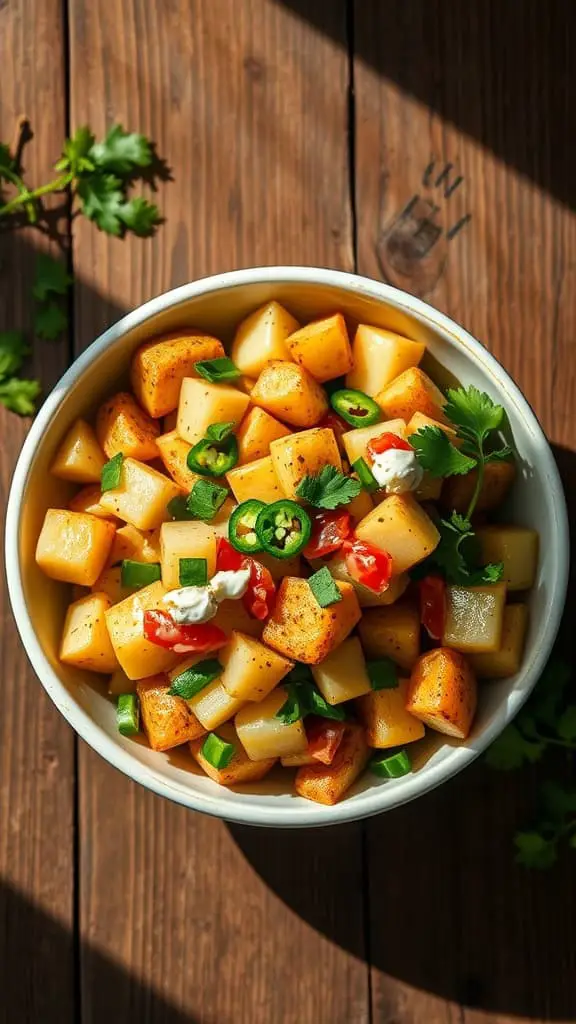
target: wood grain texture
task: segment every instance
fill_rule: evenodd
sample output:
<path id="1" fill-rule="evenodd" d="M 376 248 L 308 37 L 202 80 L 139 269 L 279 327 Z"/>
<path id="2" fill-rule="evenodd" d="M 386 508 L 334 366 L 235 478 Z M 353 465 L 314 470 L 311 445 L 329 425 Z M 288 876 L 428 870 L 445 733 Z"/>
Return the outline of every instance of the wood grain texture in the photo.
<path id="1" fill-rule="evenodd" d="M 576 459 L 574 328 L 574 153 L 560 141 L 570 135 L 574 84 L 568 73 L 568 55 L 576 33 L 575 10 L 559 2 L 521 4 L 488 0 L 458 4 L 365 0 L 355 7 L 356 184 L 359 270 L 421 295 L 465 325 L 501 360 L 523 389 L 558 449 L 568 491 L 575 495 Z M 512 865 L 512 832 L 522 823 L 536 791 L 528 777 L 493 776 L 480 765 L 425 799 L 367 824 L 374 1020 L 413 1024 L 484 1024 L 524 1019 L 566 1020 L 574 1017 L 575 930 L 573 913 L 563 895 L 570 887 L 573 868 L 567 856 L 547 877 L 528 873 Z"/>
<path id="2" fill-rule="evenodd" d="M 347 161 L 347 64 L 343 0 L 326 6 L 335 41 L 319 35 L 270 0 L 123 1 L 80 0 L 70 5 L 72 123 L 88 122 L 99 132 L 114 119 L 149 133 L 172 166 L 174 182 L 159 186 L 158 202 L 167 220 L 153 241 L 111 241 L 78 221 L 74 230 L 77 347 L 82 347 L 118 313 L 171 286 L 216 271 L 257 263 L 321 263 L 351 269 L 352 248 Z M 254 1024 L 346 1024 L 368 1020 L 367 969 L 363 961 L 362 870 L 359 827 L 336 834 L 279 833 L 234 829 L 166 803 L 133 785 L 80 745 L 80 909 L 84 948 L 81 975 L 83 1024 L 132 1020 L 233 1024 L 246 1020 Z M 114 960 L 124 973 L 116 986 L 105 985 L 106 965 L 101 953 Z M 318 934 L 302 917 L 307 906 L 318 914 L 318 930 L 341 937 L 339 944 Z"/>
<path id="3" fill-rule="evenodd" d="M 73 891 L 74 879 L 73 851 L 74 735 L 51 703 L 28 664 L 13 621 L 4 584 L 0 597 L 1 716 L 0 721 L 0 1013 L 0 1022 L 71 1024 L 74 1019 Z M 65 135 L 64 57 L 62 12 L 59 0 L 23 0 L 19 3 L 0 3 L 0 139 L 13 143 L 18 118 L 24 114 L 30 119 L 35 135 L 23 154 L 27 180 L 36 184 L 47 180 Z M 34 252 L 44 241 L 38 232 L 10 232 L 0 231 L 0 329 L 31 329 L 31 287 L 34 270 Z M 2 408 L 0 412 L 0 501 L 5 508 L 13 468 L 27 429 L 27 423 Z M 67 365 L 67 341 L 56 343 L 37 342 L 26 372 L 41 378 L 48 390 Z"/>

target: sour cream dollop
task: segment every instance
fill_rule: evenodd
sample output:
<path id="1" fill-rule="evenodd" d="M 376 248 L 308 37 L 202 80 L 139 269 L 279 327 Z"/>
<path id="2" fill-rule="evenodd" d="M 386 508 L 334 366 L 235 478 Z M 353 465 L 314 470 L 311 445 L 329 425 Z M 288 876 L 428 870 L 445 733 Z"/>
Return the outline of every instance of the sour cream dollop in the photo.
<path id="1" fill-rule="evenodd" d="M 417 460 L 414 452 L 400 449 L 390 449 L 384 452 L 375 454 L 371 467 L 372 472 L 379 485 L 386 488 L 388 493 L 400 494 L 417 489 L 422 480 L 423 471 Z"/>
<path id="2" fill-rule="evenodd" d="M 207 622 L 215 616 L 222 601 L 240 599 L 246 591 L 250 578 L 250 569 L 217 572 L 207 585 L 182 587 L 171 591 L 164 595 L 163 601 L 175 622 L 182 625 L 198 624 Z"/>

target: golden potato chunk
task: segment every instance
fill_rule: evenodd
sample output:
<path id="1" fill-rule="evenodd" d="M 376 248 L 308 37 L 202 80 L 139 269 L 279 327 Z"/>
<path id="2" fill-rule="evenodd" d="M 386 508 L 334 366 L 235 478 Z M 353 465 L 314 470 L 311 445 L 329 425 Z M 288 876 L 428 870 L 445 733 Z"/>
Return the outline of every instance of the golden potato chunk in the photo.
<path id="1" fill-rule="evenodd" d="M 175 429 L 159 436 L 156 441 L 163 465 L 172 478 L 184 492 L 189 493 L 200 476 L 188 468 L 187 457 L 192 446 L 186 441 L 181 439 Z"/>
<path id="2" fill-rule="evenodd" d="M 400 601 L 388 607 L 370 608 L 365 611 L 359 624 L 359 634 L 366 655 L 370 658 L 389 657 L 403 669 L 410 671 L 418 657 L 420 652 L 420 616 L 417 607 L 406 601 Z"/>
<path id="3" fill-rule="evenodd" d="M 259 702 L 246 704 L 236 715 L 234 722 L 238 737 L 248 757 L 253 761 L 286 756 L 303 752 L 307 749 L 307 739 L 302 720 L 298 719 L 289 725 L 276 715 L 288 698 L 287 690 L 280 686 Z"/>
<path id="4" fill-rule="evenodd" d="M 145 462 L 157 458 L 159 453 L 156 443 L 156 439 L 160 433 L 160 428 L 137 403 L 131 394 L 122 391 L 109 399 L 98 409 L 96 420 L 96 432 L 99 443 L 109 459 L 120 452 L 129 457 Z"/>
<path id="5" fill-rule="evenodd" d="M 356 527 L 356 535 L 359 539 L 367 542 L 388 553 L 392 557 L 393 574 L 398 575 L 405 572 L 428 556 L 438 546 L 440 535 L 433 521 L 410 494 L 395 495 L 391 494 L 375 507 Z"/>
<path id="6" fill-rule="evenodd" d="M 409 368 L 418 365 L 425 352 L 425 344 L 411 340 L 386 329 L 360 324 L 357 329 L 353 344 L 353 366 L 346 378 L 346 387 L 360 390 L 371 396 L 375 396 L 400 374 Z"/>
<path id="7" fill-rule="evenodd" d="M 116 670 L 118 663 L 109 636 L 106 624 L 105 614 L 110 605 L 110 599 L 106 593 L 92 593 L 71 604 L 67 610 L 58 658 L 64 663 L 95 672 L 108 674 Z"/>
<path id="8" fill-rule="evenodd" d="M 239 451 L 238 465 L 242 465 L 270 455 L 271 442 L 284 437 L 291 433 L 290 429 L 261 408 L 254 407 L 248 411 L 236 433 Z"/>
<path id="9" fill-rule="evenodd" d="M 349 461 L 351 465 L 360 458 L 367 459 L 367 446 L 369 442 L 385 433 L 393 433 L 403 438 L 406 436 L 406 422 L 402 419 L 395 419 L 346 431 L 342 436 L 342 441 Z"/>
<path id="10" fill-rule="evenodd" d="M 481 559 L 483 563 L 503 563 L 504 567 L 503 580 L 509 592 L 529 589 L 535 582 L 538 558 L 539 538 L 535 530 L 520 526 L 491 525 L 477 529 L 476 538 L 480 545 Z"/>
<path id="11" fill-rule="evenodd" d="M 477 677 L 481 679 L 496 679 L 507 678 L 517 673 L 521 667 L 528 621 L 528 610 L 526 604 L 508 604 L 504 609 L 502 635 L 500 647 L 496 651 L 469 655 L 468 659 Z"/>
<path id="12" fill-rule="evenodd" d="M 232 718 L 243 706 L 244 702 L 230 696 L 223 686 L 220 677 L 206 686 L 194 697 L 187 703 L 206 730 L 211 731 L 218 728 L 225 722 Z M 181 665 L 178 671 L 182 671 L 189 666 L 188 662 Z"/>
<path id="13" fill-rule="evenodd" d="M 375 396 L 375 400 L 382 410 L 385 417 L 390 418 L 400 417 L 408 422 L 417 411 L 442 422 L 445 417 L 442 409 L 447 400 L 431 379 L 419 367 L 412 367 L 401 374 Z"/>
<path id="14" fill-rule="evenodd" d="M 506 585 L 502 583 L 473 587 L 451 586 L 446 587 L 446 616 L 443 643 L 465 653 L 497 652 L 501 645 L 504 609 L 506 598 Z"/>
<path id="15" fill-rule="evenodd" d="M 108 510 L 103 507 L 101 503 L 101 498 L 102 494 L 100 485 L 85 485 L 69 502 L 69 509 L 74 512 L 82 512 L 117 523 L 117 518 Z"/>
<path id="16" fill-rule="evenodd" d="M 223 667 L 221 678 L 222 685 L 230 695 L 244 701 L 261 701 L 284 677 L 293 668 L 294 663 L 266 646 L 257 639 L 234 630 L 227 645 L 219 652 L 218 658 Z"/>
<path id="17" fill-rule="evenodd" d="M 125 559 L 150 563 L 160 562 L 159 530 L 141 531 L 128 523 L 117 529 L 108 560 L 108 565 L 115 565 Z"/>
<path id="18" fill-rule="evenodd" d="M 48 509 L 46 513 L 36 548 L 36 562 L 47 575 L 54 579 L 83 586 L 92 586 L 104 568 L 114 539 L 115 526 L 108 521 L 85 513 L 59 509 Z"/>
<path id="19" fill-rule="evenodd" d="M 101 470 L 106 460 L 92 427 L 82 419 L 78 419 L 72 425 L 61 444 L 51 467 L 51 473 L 58 478 L 81 484 L 100 483 Z"/>
<path id="20" fill-rule="evenodd" d="M 151 748 L 156 751 L 165 751 L 195 740 L 204 735 L 205 730 L 198 721 L 185 700 L 169 693 L 170 685 L 163 674 L 141 680 L 136 684 L 136 691 L 139 699 L 142 724 Z"/>
<path id="21" fill-rule="evenodd" d="M 396 688 L 383 689 L 375 691 L 371 691 L 357 700 L 356 705 L 361 720 L 366 730 L 366 737 L 369 747 L 383 749 L 399 746 L 421 739 L 425 734 L 424 724 L 406 709 L 409 685 L 409 679 L 400 679 Z"/>
<path id="22" fill-rule="evenodd" d="M 144 634 L 143 621 L 145 611 L 155 609 L 166 610 L 162 602 L 165 591 L 160 581 L 158 581 L 145 587 L 108 609 L 106 619 L 109 634 L 118 662 L 129 679 L 142 679 L 170 669 L 176 664 L 181 656 L 146 639 Z"/>
<path id="23" fill-rule="evenodd" d="M 351 517 L 353 524 L 360 522 L 374 508 L 374 503 L 369 493 L 365 490 L 361 490 L 358 496 L 348 503 L 345 510 Z"/>
<path id="24" fill-rule="evenodd" d="M 229 636 L 235 630 L 256 637 L 260 637 L 264 627 L 263 621 L 253 618 L 245 608 L 241 600 L 226 600 L 220 604 L 218 611 L 212 622 L 220 628 Z"/>
<path id="25" fill-rule="evenodd" d="M 315 568 L 319 568 L 321 564 L 326 564 L 334 578 L 351 584 L 354 588 L 361 608 L 379 607 L 394 604 L 406 589 L 409 583 L 409 575 L 405 573 L 392 577 L 386 590 L 379 594 L 355 580 L 350 573 L 344 555 L 339 552 L 324 562 L 319 562 Z"/>
<path id="26" fill-rule="evenodd" d="M 217 538 L 220 537 L 228 538 L 229 526 L 229 521 L 232 513 L 237 506 L 237 502 L 231 496 L 226 499 L 221 507 L 210 522 L 210 524 L 214 530 Z"/>
<path id="27" fill-rule="evenodd" d="M 288 658 L 311 664 L 318 664 L 347 637 L 362 616 L 354 588 L 349 584 L 336 580 L 336 585 L 341 595 L 342 600 L 324 608 L 320 607 L 307 581 L 300 578 L 284 577 L 279 588 L 274 609 L 265 626 L 262 637 L 264 642 Z"/>
<path id="28" fill-rule="evenodd" d="M 412 670 L 406 707 L 410 713 L 436 731 L 461 739 L 466 739 L 469 734 L 476 710 L 477 696 L 477 685 L 474 673 L 465 657 L 456 651 L 443 647 L 429 651 L 420 657 Z"/>
<path id="29" fill-rule="evenodd" d="M 197 740 L 190 743 L 190 749 L 193 757 L 211 779 L 220 785 L 229 786 L 261 781 L 270 770 L 276 762 L 275 758 L 256 761 L 250 760 L 242 747 L 235 729 L 232 723 L 224 723 L 217 730 L 217 736 L 225 742 L 234 746 L 235 752 L 231 760 L 225 768 L 217 769 L 205 758 L 202 751 L 204 739 Z"/>
<path id="30" fill-rule="evenodd" d="M 181 585 L 180 580 L 180 559 L 189 558 L 205 559 L 207 563 L 207 575 L 209 579 L 214 575 L 216 563 L 216 535 L 212 525 L 199 521 L 176 521 L 163 523 L 160 529 L 160 539 L 162 582 L 166 590 L 178 589 Z"/>
<path id="31" fill-rule="evenodd" d="M 504 500 L 514 480 L 516 472 L 515 463 L 511 461 L 493 461 L 485 464 L 482 485 L 476 507 L 476 513 L 488 512 L 498 507 Z M 474 470 L 470 473 L 460 476 L 454 476 L 447 478 L 444 482 L 441 499 L 442 505 L 450 511 L 454 510 L 462 514 L 466 513 L 475 492 L 478 471 Z"/>
<path id="32" fill-rule="evenodd" d="M 208 335 L 189 333 L 182 331 L 159 337 L 143 344 L 136 351 L 131 362 L 131 381 L 133 389 L 140 403 L 152 417 L 157 418 L 164 416 L 177 408 L 182 380 L 195 374 L 195 363 L 222 357 L 226 354 L 221 342 L 217 339 Z"/>
<path id="33" fill-rule="evenodd" d="M 367 763 L 370 753 L 366 742 L 364 730 L 361 726 L 349 723 L 333 761 L 329 766 L 318 762 L 298 769 L 295 779 L 295 790 L 298 795 L 309 800 L 329 806 L 335 804 L 343 797 L 363 771 Z"/>
<path id="34" fill-rule="evenodd" d="M 239 504 L 253 498 L 257 499 L 267 504 L 275 502 L 284 496 L 276 474 L 271 456 L 266 457 L 235 468 L 226 474 L 226 479 L 236 499 Z"/>
<path id="35" fill-rule="evenodd" d="M 307 324 L 289 336 L 286 340 L 292 359 L 303 367 L 319 382 L 324 382 L 346 374 L 353 366 L 352 352 L 345 320 L 340 312 Z"/>
<path id="36" fill-rule="evenodd" d="M 277 478 L 285 496 L 293 499 L 297 497 L 296 492 L 298 486 L 305 477 L 318 474 L 325 466 L 330 465 L 342 472 L 342 462 L 333 429 L 316 427 L 273 441 L 270 446 L 270 454 Z"/>
<path id="37" fill-rule="evenodd" d="M 335 705 L 355 698 L 370 692 L 371 686 L 366 667 L 366 663 L 361 644 L 357 637 L 350 637 L 345 640 L 320 663 L 312 667 L 312 674 L 318 688 L 328 704 Z"/>
<path id="38" fill-rule="evenodd" d="M 299 428 L 314 427 L 322 418 L 328 410 L 328 400 L 322 387 L 304 368 L 294 363 L 275 361 L 265 366 L 258 378 L 251 395 L 252 403 L 264 409 L 282 421 Z"/>
<path id="39" fill-rule="evenodd" d="M 236 388 L 222 384 L 211 383 L 203 379 L 186 377 L 182 382 L 178 407 L 177 432 L 179 436 L 193 446 L 204 437 L 209 426 L 213 424 L 227 422 L 240 423 L 250 403 L 250 397 Z"/>
<path id="40" fill-rule="evenodd" d="M 121 577 L 121 566 L 108 566 L 104 569 L 91 588 L 93 592 L 103 593 L 107 595 L 111 603 L 114 604 L 125 598 L 131 592 L 122 586 Z"/>
<path id="41" fill-rule="evenodd" d="M 100 503 L 105 510 L 141 530 L 149 530 L 159 527 L 168 517 L 167 506 L 170 501 L 181 494 L 180 488 L 172 481 L 152 467 L 127 457 L 122 463 L 120 483 L 118 487 L 102 493 Z"/>
<path id="42" fill-rule="evenodd" d="M 276 301 L 272 301 L 256 310 L 243 320 L 237 329 L 231 352 L 232 360 L 241 372 L 251 378 L 257 378 L 267 364 L 273 361 L 290 359 L 290 354 L 286 344 L 287 337 L 299 328 L 299 324 L 289 312 Z"/>

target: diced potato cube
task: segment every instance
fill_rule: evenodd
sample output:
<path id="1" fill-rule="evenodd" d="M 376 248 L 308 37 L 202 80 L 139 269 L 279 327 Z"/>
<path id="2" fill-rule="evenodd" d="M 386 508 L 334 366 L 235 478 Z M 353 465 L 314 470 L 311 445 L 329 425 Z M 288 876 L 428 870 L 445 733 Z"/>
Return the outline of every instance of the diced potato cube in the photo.
<path id="1" fill-rule="evenodd" d="M 270 361 L 291 359 L 286 343 L 287 337 L 299 328 L 299 323 L 277 301 L 271 301 L 246 317 L 237 328 L 231 351 L 232 360 L 241 372 L 255 379 Z"/>
<path id="2" fill-rule="evenodd" d="M 150 530 L 160 526 L 168 517 L 167 506 L 170 501 L 181 494 L 180 488 L 165 476 L 146 464 L 127 457 L 122 464 L 120 486 L 104 492 L 99 502 L 104 509 L 141 530 Z"/>
<path id="3" fill-rule="evenodd" d="M 366 490 L 361 490 L 358 496 L 346 505 L 345 511 L 351 516 L 353 524 L 356 524 L 373 510 L 374 504 L 370 495 Z"/>
<path id="4" fill-rule="evenodd" d="M 202 750 L 204 739 L 193 741 L 190 745 L 192 755 L 208 776 L 215 782 L 221 785 L 228 786 L 261 781 L 270 770 L 276 762 L 275 758 L 257 761 L 250 760 L 242 747 L 235 729 L 232 723 L 224 723 L 218 729 L 217 734 L 219 738 L 235 747 L 235 752 L 231 760 L 225 768 L 217 769 L 204 757 Z"/>
<path id="5" fill-rule="evenodd" d="M 156 751 L 165 751 L 192 741 L 204 735 L 205 731 L 184 699 L 169 693 L 170 685 L 163 674 L 156 676 L 139 680 L 136 686 L 136 690 L 139 699 L 142 724 L 151 748 Z"/>
<path id="6" fill-rule="evenodd" d="M 293 667 L 293 662 L 267 647 L 257 639 L 234 630 L 228 643 L 219 653 L 219 660 L 224 668 L 221 677 L 221 683 L 230 695 L 244 701 L 262 701 Z"/>
<path id="7" fill-rule="evenodd" d="M 457 437 L 456 431 L 446 423 L 439 420 L 434 419 L 420 411 L 416 411 L 412 416 L 409 421 L 406 428 L 406 437 L 409 438 L 410 436 L 427 427 L 434 427 L 443 431 L 449 438 L 452 443 L 457 447 L 461 446 L 461 442 Z"/>
<path id="8" fill-rule="evenodd" d="M 182 382 L 178 409 L 177 432 L 179 436 L 193 446 L 204 437 L 209 426 L 216 423 L 229 422 L 240 423 L 250 403 L 250 397 L 233 387 L 222 384 L 211 383 L 203 379 L 187 377 Z"/>
<path id="9" fill-rule="evenodd" d="M 476 529 L 476 538 L 480 545 L 482 563 L 496 563 L 503 562 L 504 566 L 503 582 L 506 583 L 508 591 L 518 591 L 528 589 L 533 586 L 536 576 L 539 541 L 538 533 L 534 529 L 518 526 L 491 525 Z"/>
<path id="10" fill-rule="evenodd" d="M 434 730 L 461 739 L 466 739 L 470 731 L 475 713 L 477 700 L 477 685 L 473 671 L 465 657 L 456 651 L 444 647 L 431 650 L 421 656 L 414 667 L 411 676 L 406 707 L 409 712 Z"/>
<path id="11" fill-rule="evenodd" d="M 219 605 L 218 611 L 212 622 L 220 628 L 229 636 L 235 630 L 256 637 L 260 637 L 264 627 L 263 621 L 252 617 L 245 608 L 241 600 L 226 600 Z"/>
<path id="12" fill-rule="evenodd" d="M 438 546 L 440 535 L 435 525 L 411 494 L 396 495 L 392 494 L 375 507 L 356 527 L 356 535 L 359 539 L 367 542 L 388 553 L 392 557 L 393 573 L 397 575 L 406 571 L 429 555 Z"/>
<path id="13" fill-rule="evenodd" d="M 255 385 L 256 379 L 244 375 L 236 379 L 235 384 L 236 387 L 249 396 L 250 396 Z"/>
<path id="14" fill-rule="evenodd" d="M 234 722 L 238 737 L 248 757 L 254 761 L 278 757 L 283 757 L 302 752 L 307 749 L 307 739 L 302 720 L 298 719 L 290 724 L 286 724 L 276 715 L 286 701 L 288 695 L 286 689 L 280 686 L 259 702 L 246 704 L 236 715 Z"/>
<path id="15" fill-rule="evenodd" d="M 121 668 L 117 668 L 110 677 L 108 684 L 108 694 L 115 697 L 122 694 L 136 692 L 136 681 L 127 679 L 128 678 Z"/>
<path id="16" fill-rule="evenodd" d="M 176 521 L 163 523 L 160 529 L 160 538 L 162 583 L 166 590 L 171 590 L 180 588 L 179 563 L 181 558 L 197 558 L 206 559 L 208 579 L 214 575 L 216 563 L 216 535 L 212 525 L 199 521 Z"/>
<path id="17" fill-rule="evenodd" d="M 237 502 L 230 496 L 225 501 L 214 517 L 210 522 L 210 524 L 214 530 L 217 538 L 220 537 L 228 538 L 229 528 L 229 521 L 232 513 L 237 506 Z"/>
<path id="18" fill-rule="evenodd" d="M 376 395 L 375 400 L 382 410 L 384 416 L 390 418 L 399 417 L 404 419 L 408 422 L 416 412 L 420 412 L 437 420 L 444 420 L 443 410 L 446 400 L 444 396 L 431 379 L 419 367 L 413 367 L 405 371 L 387 385 L 385 389 Z"/>
<path id="19" fill-rule="evenodd" d="M 184 492 L 189 493 L 200 476 L 188 468 L 187 457 L 192 446 L 186 441 L 180 438 L 176 430 L 160 435 L 156 441 L 163 465 L 173 479 Z"/>
<path id="20" fill-rule="evenodd" d="M 278 583 L 286 576 L 298 577 L 303 575 L 302 566 L 302 561 L 299 555 L 284 559 L 279 559 L 274 556 L 262 551 L 257 553 L 256 557 L 257 561 L 267 568 L 270 572 L 275 583 Z"/>
<path id="21" fill-rule="evenodd" d="M 274 609 L 264 628 L 263 641 L 289 658 L 311 664 L 318 664 L 347 637 L 362 616 L 354 589 L 350 584 L 336 581 L 342 600 L 324 608 L 320 607 L 307 580 L 286 576 L 280 584 Z"/>
<path id="22" fill-rule="evenodd" d="M 446 617 L 443 644 L 466 653 L 495 652 L 501 647 L 504 608 L 506 599 L 506 585 L 502 583 L 472 587 L 448 586 L 446 593 Z"/>
<path id="23" fill-rule="evenodd" d="M 106 460 L 92 427 L 82 419 L 78 419 L 72 425 L 61 444 L 51 467 L 51 473 L 58 478 L 82 484 L 91 483 L 100 483 L 101 470 Z"/>
<path id="24" fill-rule="evenodd" d="M 342 462 L 333 429 L 316 427 L 273 441 L 270 447 L 270 454 L 276 474 L 284 495 L 292 499 L 296 498 L 296 489 L 305 476 L 311 476 L 319 473 L 325 466 L 330 465 L 341 471 Z"/>
<path id="25" fill-rule="evenodd" d="M 92 593 L 71 604 L 67 610 L 58 658 L 64 663 L 95 672 L 108 674 L 116 670 L 118 663 L 110 639 L 106 624 L 106 612 L 110 605 L 110 601 L 106 593 Z"/>
<path id="26" fill-rule="evenodd" d="M 159 580 L 131 595 L 109 609 L 106 614 L 106 618 L 109 634 L 119 663 L 129 679 L 140 679 L 170 670 L 178 661 L 180 656 L 146 639 L 143 627 L 143 619 L 145 610 L 160 609 L 166 610 L 161 602 L 165 591 Z"/>
<path id="27" fill-rule="evenodd" d="M 236 698 L 231 697 L 224 688 L 219 677 L 206 686 L 193 698 L 188 702 L 189 706 L 206 730 L 211 731 L 218 728 L 225 722 L 232 718 L 243 706 L 244 702 Z M 183 671 L 184 665 L 178 670 Z"/>
<path id="28" fill-rule="evenodd" d="M 384 422 L 374 424 L 370 426 L 357 428 L 345 432 L 342 436 L 342 441 L 349 461 L 351 465 L 360 458 L 367 459 L 367 445 L 373 439 L 385 433 L 392 433 L 404 438 L 406 434 L 406 422 L 402 419 L 394 419 Z"/>
<path id="29" fill-rule="evenodd" d="M 341 313 L 337 313 L 331 316 L 309 323 L 289 336 L 286 341 L 292 358 L 306 369 L 317 381 L 324 382 L 342 376 L 352 369 L 353 364 L 352 353 L 345 321 Z"/>
<path id="30" fill-rule="evenodd" d="M 478 678 L 483 679 L 496 679 L 507 678 L 517 673 L 521 666 L 528 620 L 528 610 L 526 604 L 510 604 L 504 608 L 501 644 L 497 651 L 469 655 L 468 660 Z"/>
<path id="31" fill-rule="evenodd" d="M 318 563 L 318 568 L 322 564 L 326 564 L 334 578 L 351 584 L 354 588 L 361 608 L 387 606 L 393 604 L 405 591 L 409 583 L 409 576 L 405 573 L 392 577 L 386 590 L 379 594 L 355 580 L 349 572 L 344 554 L 337 553 L 325 562 Z"/>
<path id="32" fill-rule="evenodd" d="M 189 333 L 182 331 L 154 339 L 141 345 L 134 354 L 131 365 L 131 383 L 138 400 L 151 416 L 157 418 L 165 415 L 177 408 L 182 380 L 195 374 L 195 363 L 223 357 L 225 352 L 221 342 L 217 339 L 208 335 Z"/>
<path id="33" fill-rule="evenodd" d="M 406 706 L 410 681 L 402 678 L 396 688 L 371 691 L 359 699 L 356 704 L 360 718 L 366 730 L 366 737 L 369 747 L 383 749 L 399 746 L 421 739 L 425 734 L 425 727 L 419 719 L 406 710 Z"/>
<path id="34" fill-rule="evenodd" d="M 129 523 L 117 529 L 108 560 L 108 565 L 114 565 L 126 559 L 151 563 L 160 563 L 160 545 L 158 529 L 142 532 Z"/>
<path id="35" fill-rule="evenodd" d="M 345 640 L 320 663 L 312 667 L 312 674 L 319 689 L 328 704 L 335 705 L 355 698 L 370 692 L 371 686 L 366 667 L 365 657 L 359 639 L 355 637 L 350 637 Z"/>
<path id="36" fill-rule="evenodd" d="M 418 609 L 407 601 L 401 601 L 388 607 L 371 608 L 364 612 L 359 625 L 360 638 L 365 652 L 368 658 L 376 658 L 389 657 L 403 669 L 410 671 L 420 653 L 420 618 Z"/>
<path id="37" fill-rule="evenodd" d="M 178 412 L 177 407 L 169 413 L 163 417 L 162 428 L 163 426 L 163 434 L 171 433 L 171 432 L 176 430 L 177 422 L 177 416 Z"/>
<path id="38" fill-rule="evenodd" d="M 272 503 L 284 497 L 276 474 L 271 456 L 267 456 L 242 466 L 238 466 L 226 474 L 227 481 L 238 503 L 255 498 L 267 504 Z"/>
<path id="39" fill-rule="evenodd" d="M 122 587 L 121 578 L 121 566 L 109 566 L 104 569 L 91 588 L 93 592 L 103 593 L 107 595 L 111 604 L 117 603 L 128 595 L 130 591 Z"/>
<path id="40" fill-rule="evenodd" d="M 485 464 L 483 481 L 476 507 L 477 513 L 490 511 L 498 507 L 504 500 L 514 480 L 516 472 L 515 463 L 511 461 L 492 461 Z M 454 510 L 465 515 L 475 492 L 478 471 L 474 470 L 466 475 L 448 477 L 444 482 L 441 501 L 443 506 L 450 511 Z"/>
<path id="41" fill-rule="evenodd" d="M 329 806 L 338 802 L 350 788 L 365 768 L 370 752 L 366 742 L 364 730 L 361 726 L 349 722 L 345 733 L 331 765 L 325 765 L 319 762 L 312 765 L 302 767 L 297 771 L 295 781 L 295 792 L 302 797 Z"/>
<path id="42" fill-rule="evenodd" d="M 307 750 L 302 753 L 291 755 L 281 758 L 281 766 L 287 768 L 298 768 L 305 765 L 315 764 L 319 763 L 318 759 L 313 756 Z"/>
<path id="43" fill-rule="evenodd" d="M 69 509 L 74 512 L 84 512 L 90 515 L 109 520 L 113 522 L 117 522 L 116 517 L 101 505 L 101 489 L 100 485 L 87 485 L 80 490 L 69 502 Z"/>
<path id="44" fill-rule="evenodd" d="M 120 452 L 129 457 L 145 462 L 158 457 L 156 439 L 160 432 L 159 426 L 140 407 L 131 394 L 122 392 L 115 395 L 107 401 L 99 408 L 96 419 L 96 433 L 100 444 L 109 459 Z"/>
<path id="45" fill-rule="evenodd" d="M 267 410 L 270 414 L 287 423 L 300 428 L 314 427 L 322 418 L 328 410 L 328 401 L 323 388 L 304 368 L 294 363 L 276 361 L 265 366 L 258 378 L 251 395 L 252 403 Z"/>
<path id="46" fill-rule="evenodd" d="M 84 513 L 58 509 L 47 509 L 36 550 L 36 562 L 47 575 L 54 579 L 84 586 L 92 586 L 104 568 L 114 539 L 115 526 L 106 520 Z"/>
<path id="47" fill-rule="evenodd" d="M 253 407 L 248 412 L 236 432 L 239 450 L 239 466 L 270 455 L 271 442 L 291 434 L 291 430 L 260 407 Z"/>
<path id="48" fill-rule="evenodd" d="M 371 396 L 378 394 L 395 378 L 410 367 L 417 366 L 425 351 L 425 345 L 411 340 L 388 330 L 361 324 L 357 329 L 353 344 L 353 367 L 347 375 L 346 386 L 362 391 Z"/>

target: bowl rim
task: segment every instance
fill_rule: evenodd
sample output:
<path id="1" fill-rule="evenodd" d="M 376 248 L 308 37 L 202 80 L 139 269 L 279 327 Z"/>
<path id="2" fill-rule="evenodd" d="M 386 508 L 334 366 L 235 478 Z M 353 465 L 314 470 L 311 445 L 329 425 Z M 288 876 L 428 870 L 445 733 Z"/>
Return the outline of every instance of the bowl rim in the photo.
<path id="1" fill-rule="evenodd" d="M 388 284 L 347 272 L 311 266 L 285 266 L 277 265 L 235 270 L 199 279 L 158 295 L 130 312 L 102 333 L 70 366 L 47 397 L 35 419 L 22 448 L 12 479 L 6 514 L 5 559 L 9 596 L 16 625 L 32 667 L 57 708 L 77 733 L 111 765 L 150 790 L 194 810 L 237 823 L 275 827 L 313 827 L 363 819 L 404 804 L 427 793 L 461 771 L 483 752 L 517 713 L 535 685 L 548 658 L 560 624 L 568 584 L 569 534 L 566 502 L 558 468 L 537 417 L 517 385 L 493 355 L 464 328 L 426 302 Z M 545 468 L 555 522 L 552 541 L 554 554 L 552 595 L 546 610 L 545 642 L 526 666 L 519 680 L 486 728 L 466 746 L 454 747 L 443 763 L 408 777 L 395 797 L 395 787 L 377 786 L 331 807 L 310 803 L 293 808 L 276 807 L 272 796 L 267 807 L 248 797 L 241 804 L 225 803 L 222 796 L 206 794 L 159 777 L 157 771 L 139 762 L 130 751 L 124 749 L 75 702 L 41 648 L 28 612 L 20 568 L 19 545 L 20 510 L 35 453 L 50 419 L 93 361 L 129 331 L 166 310 L 211 292 L 257 284 L 316 284 L 355 293 L 414 316 L 443 335 L 473 359 L 482 361 L 511 399 L 530 430 Z"/>

